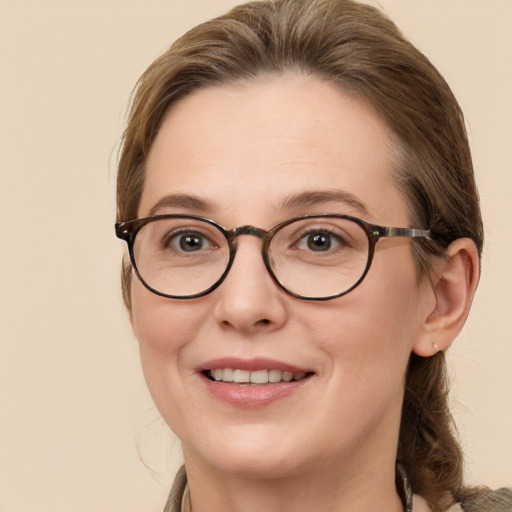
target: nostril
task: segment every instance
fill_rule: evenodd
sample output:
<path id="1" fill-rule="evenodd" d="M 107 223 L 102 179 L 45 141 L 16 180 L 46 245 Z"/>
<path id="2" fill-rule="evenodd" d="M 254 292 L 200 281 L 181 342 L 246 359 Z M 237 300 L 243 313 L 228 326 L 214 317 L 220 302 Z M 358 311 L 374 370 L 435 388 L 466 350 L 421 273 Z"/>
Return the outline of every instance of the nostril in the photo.
<path id="1" fill-rule="evenodd" d="M 263 319 L 258 322 L 259 323 L 265 325 L 267 325 L 271 323 L 272 322 L 268 319 Z"/>

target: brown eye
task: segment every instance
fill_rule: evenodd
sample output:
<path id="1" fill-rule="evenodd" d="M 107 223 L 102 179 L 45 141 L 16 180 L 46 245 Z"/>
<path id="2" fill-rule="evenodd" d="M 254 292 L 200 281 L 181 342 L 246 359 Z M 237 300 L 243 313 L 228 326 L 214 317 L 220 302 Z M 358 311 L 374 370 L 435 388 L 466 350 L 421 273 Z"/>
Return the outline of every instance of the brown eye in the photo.
<path id="1" fill-rule="evenodd" d="M 298 249 L 311 251 L 314 252 L 326 252 L 332 249 L 336 249 L 343 245 L 343 239 L 336 233 L 331 232 L 327 230 L 316 229 L 302 235 L 296 246 Z"/>

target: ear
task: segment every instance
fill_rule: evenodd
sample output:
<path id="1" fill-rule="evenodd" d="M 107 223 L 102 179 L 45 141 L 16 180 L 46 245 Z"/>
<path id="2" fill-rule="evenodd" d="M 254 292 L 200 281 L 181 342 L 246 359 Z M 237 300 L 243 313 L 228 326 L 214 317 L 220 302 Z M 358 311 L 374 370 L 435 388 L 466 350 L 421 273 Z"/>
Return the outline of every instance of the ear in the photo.
<path id="1" fill-rule="evenodd" d="M 413 352 L 420 356 L 427 357 L 447 348 L 460 332 L 467 318 L 478 282 L 480 273 L 480 269 L 478 253 L 475 243 L 470 238 L 461 238 L 451 243 L 447 249 L 446 256 L 434 265 L 429 293 L 433 293 L 434 301 L 426 301 L 430 308 L 423 313 L 423 321 L 420 334 L 413 345 Z"/>

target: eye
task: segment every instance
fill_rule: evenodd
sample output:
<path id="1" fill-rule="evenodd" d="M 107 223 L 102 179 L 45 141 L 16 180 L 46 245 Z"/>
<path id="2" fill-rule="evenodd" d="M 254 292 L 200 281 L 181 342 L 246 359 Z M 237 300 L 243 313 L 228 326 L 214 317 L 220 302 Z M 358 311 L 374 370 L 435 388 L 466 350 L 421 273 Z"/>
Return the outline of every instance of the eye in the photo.
<path id="1" fill-rule="evenodd" d="M 167 240 L 167 245 L 171 247 L 174 250 L 180 252 L 199 252 L 197 251 L 212 249 L 213 245 L 207 237 L 197 232 L 185 232 L 177 233 L 175 232 L 170 234 Z"/>
<path id="2" fill-rule="evenodd" d="M 304 250 L 306 249 L 315 252 L 325 252 L 340 246 L 342 242 L 341 238 L 337 234 L 324 230 L 315 230 L 303 235 L 297 244 L 297 248 Z"/>

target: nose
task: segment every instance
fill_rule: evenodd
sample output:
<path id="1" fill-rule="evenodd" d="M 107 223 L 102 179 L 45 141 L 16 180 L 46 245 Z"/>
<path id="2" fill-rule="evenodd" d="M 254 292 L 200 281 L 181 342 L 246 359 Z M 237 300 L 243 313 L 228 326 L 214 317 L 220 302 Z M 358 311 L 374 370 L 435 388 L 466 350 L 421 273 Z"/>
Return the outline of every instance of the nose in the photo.
<path id="1" fill-rule="evenodd" d="M 287 313 L 285 304 L 288 299 L 284 291 L 279 288 L 268 272 L 264 263 L 261 252 L 262 242 L 255 236 L 241 236 L 238 240 L 237 252 L 232 266 L 226 279 L 215 292 L 216 297 L 215 314 L 216 321 L 225 329 L 233 328 L 247 334 L 273 331 L 282 327 L 286 321 Z"/>

